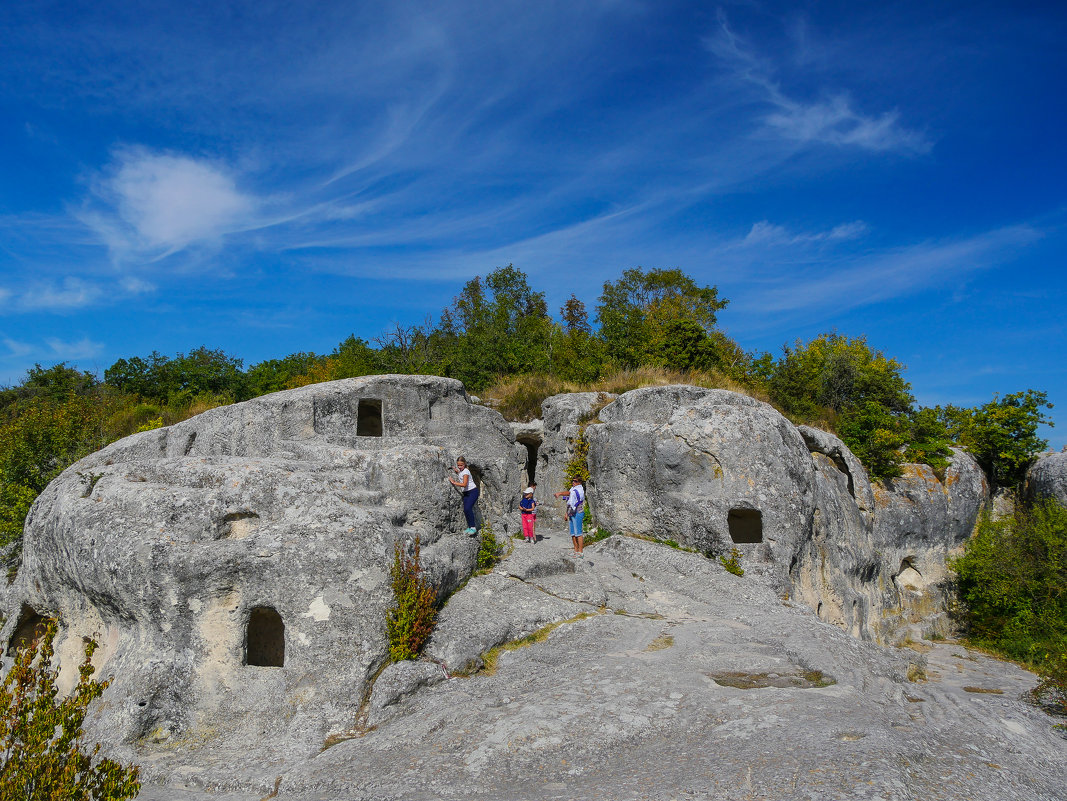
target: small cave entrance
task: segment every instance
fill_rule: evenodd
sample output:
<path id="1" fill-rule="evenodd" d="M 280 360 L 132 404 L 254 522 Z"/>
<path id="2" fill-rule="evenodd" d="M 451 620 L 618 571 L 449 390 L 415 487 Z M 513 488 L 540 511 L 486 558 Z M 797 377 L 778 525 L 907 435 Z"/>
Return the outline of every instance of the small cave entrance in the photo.
<path id="1" fill-rule="evenodd" d="M 762 514 L 758 509 L 742 508 L 730 509 L 728 516 L 728 527 L 730 536 L 733 542 L 737 544 L 763 543 L 762 524 Z"/>
<path id="2" fill-rule="evenodd" d="M 921 590 L 925 584 L 922 576 L 915 566 L 910 556 L 902 560 L 898 574 L 894 576 L 894 580 L 899 588 L 914 591 Z"/>
<path id="3" fill-rule="evenodd" d="M 43 616 L 27 604 L 23 604 L 17 622 L 6 651 L 6 656 L 15 656 L 19 650 L 28 647 L 34 647 L 45 633 L 50 619 Z"/>
<path id="4" fill-rule="evenodd" d="M 542 443 L 541 438 L 530 436 L 524 436 L 517 439 L 525 447 L 527 456 L 525 465 L 527 477 L 527 484 L 533 484 L 536 480 L 536 468 L 539 450 Z"/>
<path id="5" fill-rule="evenodd" d="M 280 615 L 273 607 L 262 606 L 251 609 L 246 632 L 245 651 L 245 664 L 250 666 L 283 667 L 285 654 L 285 627 Z"/>
<path id="6" fill-rule="evenodd" d="M 358 400 L 357 415 L 357 436 L 376 437 L 383 437 L 383 416 L 381 399 L 362 398 Z"/>

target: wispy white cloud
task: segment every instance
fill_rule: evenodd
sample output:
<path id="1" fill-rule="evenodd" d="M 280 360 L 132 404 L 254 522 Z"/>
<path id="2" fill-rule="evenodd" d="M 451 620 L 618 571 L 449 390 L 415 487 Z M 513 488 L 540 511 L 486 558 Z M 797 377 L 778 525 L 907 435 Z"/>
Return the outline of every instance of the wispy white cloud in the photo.
<path id="1" fill-rule="evenodd" d="M 255 227 L 261 201 L 238 188 L 234 176 L 221 165 L 183 155 L 155 152 L 136 148 L 118 151 L 112 164 L 92 183 L 96 202 L 80 212 L 81 218 L 98 233 L 114 255 L 121 260 L 130 257 L 159 258 L 194 245 L 216 243 L 229 233 Z"/>
<path id="2" fill-rule="evenodd" d="M 92 358 L 103 352 L 104 344 L 93 341 L 87 336 L 75 341 L 68 342 L 57 338 L 47 338 L 45 341 L 51 352 L 52 357 L 63 361 Z"/>
<path id="3" fill-rule="evenodd" d="M 26 311 L 49 310 L 68 310 L 93 305 L 101 299 L 104 290 L 98 285 L 78 278 L 69 276 L 58 282 L 46 282 L 31 284 L 20 293 L 17 304 L 20 309 Z"/>
<path id="4" fill-rule="evenodd" d="M 760 246 L 798 245 L 825 242 L 837 242 L 859 238 L 866 234 L 869 229 L 866 223 L 858 220 L 837 225 L 830 229 L 823 231 L 793 233 L 785 227 L 763 220 L 754 224 L 746 236 L 734 246 L 745 248 Z"/>
<path id="5" fill-rule="evenodd" d="M 907 154 L 922 154 L 930 151 L 932 144 L 926 134 L 902 124 L 899 110 L 893 109 L 871 114 L 858 110 L 847 92 L 824 88 L 817 99 L 802 99 L 790 95 L 775 78 L 776 66 L 772 60 L 762 56 L 731 28 L 721 8 L 718 17 L 718 29 L 705 40 L 705 47 L 729 67 L 736 80 L 757 90 L 760 101 L 771 108 L 762 117 L 763 131 L 790 141 L 852 147 L 875 152 L 899 152 Z"/>
<path id="6" fill-rule="evenodd" d="M 739 302 L 739 306 L 766 312 L 787 313 L 832 308 L 836 313 L 911 294 L 922 289 L 937 288 L 947 290 L 972 273 L 999 265 L 1018 255 L 1018 250 L 1041 239 L 1042 233 L 1028 224 L 998 229 L 960 240 L 922 243 L 889 251 L 851 257 L 838 261 L 837 266 L 823 267 L 815 271 L 795 270 L 784 271 L 776 277 L 764 277 L 757 297 L 753 295 Z"/>

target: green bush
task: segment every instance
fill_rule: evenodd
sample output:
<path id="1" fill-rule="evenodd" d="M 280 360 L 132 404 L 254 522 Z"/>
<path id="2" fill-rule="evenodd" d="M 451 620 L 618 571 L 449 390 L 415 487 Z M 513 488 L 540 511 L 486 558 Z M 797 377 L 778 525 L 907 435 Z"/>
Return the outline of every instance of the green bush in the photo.
<path id="1" fill-rule="evenodd" d="M 425 577 L 420 564 L 420 539 L 416 536 L 411 555 L 399 541 L 394 546 L 394 558 L 391 570 L 391 582 L 394 595 L 394 605 L 387 611 L 386 625 L 391 657 L 394 661 L 416 659 L 432 632 L 437 619 L 436 591 L 431 582 Z"/>
<path id="2" fill-rule="evenodd" d="M 1000 486 L 1014 486 L 1023 479 L 1027 465 L 1033 457 L 1047 446 L 1047 441 L 1037 436 L 1038 425 L 1051 423 L 1042 410 L 1053 408 L 1048 402 L 1046 393 L 1029 389 L 1022 392 L 1009 394 L 1001 398 L 994 396 L 993 400 L 972 410 L 950 407 L 943 412 L 958 440 L 975 458 L 993 482 Z"/>
<path id="3" fill-rule="evenodd" d="M 957 574 L 962 617 L 968 637 L 978 646 L 989 648 L 1030 665 L 1060 682 L 1067 681 L 1067 509 L 1053 501 L 1047 500 L 1019 510 L 1012 518 L 995 521 L 988 515 L 982 517 L 962 556 L 951 563 Z"/>
<path id="4" fill-rule="evenodd" d="M 719 556 L 719 560 L 726 571 L 740 577 L 744 575 L 744 570 L 741 565 L 741 560 L 742 554 L 739 548 L 733 547 L 729 555 L 724 554 Z"/>
<path id="5" fill-rule="evenodd" d="M 4 757 L 0 772 L 0 801 L 120 801 L 136 796 L 140 789 L 137 766 L 127 767 L 99 755 L 100 744 L 86 750 L 82 737 L 82 726 L 89 703 L 101 695 L 108 683 L 93 681 L 91 659 L 97 643 L 87 643 L 77 685 L 67 697 L 59 700 L 56 684 L 57 670 L 52 667 L 53 645 L 56 629 L 52 622 L 37 642 L 20 650 L 0 689 L 0 748 Z"/>
<path id="6" fill-rule="evenodd" d="M 489 571 L 496 563 L 500 557 L 501 547 L 497 540 L 490 524 L 485 523 L 480 530 L 479 539 L 479 550 L 477 556 L 477 571 Z"/>

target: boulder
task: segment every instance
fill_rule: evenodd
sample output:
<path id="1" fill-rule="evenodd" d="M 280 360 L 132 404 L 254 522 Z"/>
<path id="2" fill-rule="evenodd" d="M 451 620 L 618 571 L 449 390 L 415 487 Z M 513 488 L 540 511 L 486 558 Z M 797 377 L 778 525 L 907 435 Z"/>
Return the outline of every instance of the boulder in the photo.
<path id="1" fill-rule="evenodd" d="M 599 525 L 613 531 L 669 540 L 708 553 L 723 554 L 735 547 L 743 552 L 747 570 L 767 573 L 782 592 L 788 587 L 788 566 L 810 533 L 815 506 L 815 474 L 806 443 L 795 427 L 768 404 L 733 392 L 687 386 L 668 386 L 631 390 L 600 411 L 600 421 L 585 430 L 589 445 L 590 497 Z"/>
<path id="2" fill-rule="evenodd" d="M 523 465 L 510 428 L 497 412 L 470 403 L 459 381 L 423 376 L 374 376 L 310 386 L 212 410 L 177 425 L 133 435 L 80 461 L 47 486 L 27 519 L 22 569 L 8 595 L 9 620 L 3 631 L 5 642 L 40 615 L 60 620 L 61 683 L 70 686 L 84 636 L 102 643 L 94 662 L 111 681 L 95 721 L 96 737 L 109 741 L 217 736 L 233 728 L 275 736 L 280 715 L 289 741 L 315 742 L 324 730 L 350 725 L 370 678 L 388 658 L 383 617 L 392 597 L 388 577 L 396 543 L 410 550 L 418 537 L 424 567 L 444 596 L 472 574 L 478 541 L 466 535 L 458 494 L 445 478 L 458 455 L 466 455 L 482 488 L 481 513 L 500 531 L 517 528 L 516 503 Z"/>
<path id="3" fill-rule="evenodd" d="M 1024 488 L 1025 494 L 1032 499 L 1041 498 L 1050 498 L 1067 507 L 1067 453 L 1061 452 L 1047 452 L 1039 455 L 1027 472 Z"/>

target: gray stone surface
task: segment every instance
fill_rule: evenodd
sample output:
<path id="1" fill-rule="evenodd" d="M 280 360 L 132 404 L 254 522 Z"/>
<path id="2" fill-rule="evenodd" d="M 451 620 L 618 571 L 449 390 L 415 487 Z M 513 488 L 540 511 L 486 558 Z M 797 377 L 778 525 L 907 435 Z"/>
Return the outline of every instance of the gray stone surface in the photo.
<path id="1" fill-rule="evenodd" d="M 554 493 L 570 490 L 570 484 L 566 478 L 566 468 L 574 454 L 573 446 L 584 425 L 595 420 L 597 412 L 616 397 L 614 394 L 599 392 L 557 394 L 545 400 L 542 405 L 542 416 L 543 440 L 539 448 L 536 472 L 538 487 L 537 499 L 540 503 L 538 510 L 539 522 L 549 526 L 565 526 L 566 499 L 553 498 Z"/>
<path id="2" fill-rule="evenodd" d="M 220 737 L 255 738 L 289 744 L 320 744 L 324 732 L 351 724 L 369 679 L 385 661 L 384 611 L 392 599 L 388 579 L 394 544 L 421 540 L 424 566 L 445 595 L 472 571 L 478 542 L 465 534 L 459 496 L 445 478 L 457 455 L 463 454 L 479 469 L 484 514 L 500 531 L 513 523 L 521 466 L 510 429 L 497 412 L 469 404 L 460 382 L 442 378 L 379 376 L 305 387 L 210 411 L 178 425 L 131 436 L 77 463 L 47 487 L 28 517 L 22 569 L 9 593 L 9 610 L 26 606 L 62 621 L 56 648 L 64 666 L 60 684 L 70 685 L 84 636 L 102 643 L 95 662 L 112 683 L 91 723 L 93 735 L 107 742 L 189 742 Z M 246 665 L 246 633 L 256 607 L 272 607 L 284 622 L 284 667 Z M 357 435 L 360 402 L 381 402 L 381 436 Z M 17 623 L 11 618 L 2 632 L 6 642 Z"/>
<path id="3" fill-rule="evenodd" d="M 764 572 L 780 593 L 789 588 L 788 567 L 810 532 L 815 500 L 814 472 L 808 448 L 796 428 L 769 405 L 737 393 L 686 386 L 670 386 L 635 390 L 625 394 L 600 412 L 601 423 L 588 426 L 590 480 L 589 493 L 600 525 L 614 531 L 671 539 L 701 550 L 724 554 L 737 546 L 755 571 Z M 738 543 L 732 537 L 729 519 L 738 510 L 760 514 L 762 532 L 757 543 Z"/>
<path id="4" fill-rule="evenodd" d="M 1043 497 L 1052 498 L 1061 504 L 1067 506 L 1067 453 L 1061 452 L 1049 452 L 1040 454 L 1032 465 L 1028 468 L 1025 484 L 1025 492 L 1030 498 Z"/>
<path id="5" fill-rule="evenodd" d="M 279 800 L 374 799 L 659 799 L 682 798 L 764 799 L 957 799 L 961 801 L 1049 801 L 1062 798 L 1067 776 L 1067 740 L 1051 726 L 1055 722 L 1020 699 L 1035 677 L 1011 665 L 973 654 L 955 644 L 922 645 L 924 653 L 864 643 L 819 620 L 804 606 L 783 601 L 763 583 L 727 574 L 716 562 L 651 543 L 615 536 L 589 549 L 571 576 L 613 587 L 613 604 L 588 617 L 560 625 L 541 642 L 501 654 L 494 673 L 440 682 L 399 697 L 379 726 L 318 752 L 267 755 L 249 743 L 242 780 L 234 784 L 223 744 L 206 742 L 183 754 L 171 750 L 156 761 L 157 775 L 175 787 L 152 785 L 143 796 L 151 801 L 203 801 L 216 795 L 191 788 L 229 790 L 232 801 L 258 798 L 275 788 Z M 494 575 L 501 581 L 532 590 L 518 575 L 553 575 L 567 539 L 559 533 L 524 551 L 518 547 Z M 471 581 L 449 603 L 483 602 L 488 583 Z M 141 745 L 139 758 L 162 751 L 158 746 Z"/>

